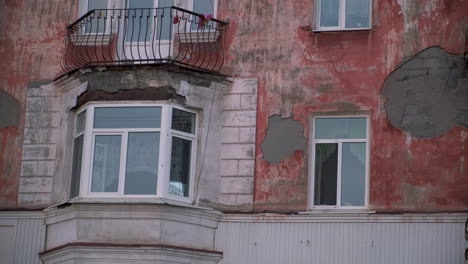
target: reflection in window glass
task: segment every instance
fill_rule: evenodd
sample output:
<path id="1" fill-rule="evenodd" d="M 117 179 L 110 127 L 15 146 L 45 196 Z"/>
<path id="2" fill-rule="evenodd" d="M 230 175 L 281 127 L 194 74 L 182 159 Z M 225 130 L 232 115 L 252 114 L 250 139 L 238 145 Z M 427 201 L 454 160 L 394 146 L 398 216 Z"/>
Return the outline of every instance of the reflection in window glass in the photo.
<path id="1" fill-rule="evenodd" d="M 99 136 L 98 134 L 95 138 L 92 178 L 91 192 L 118 192 L 119 169 L 120 165 L 121 143 L 121 135 L 109 135 Z"/>
<path id="2" fill-rule="evenodd" d="M 78 134 L 84 131 L 85 130 L 86 122 L 86 111 L 84 111 L 77 116 L 76 127 L 76 134 Z"/>
<path id="3" fill-rule="evenodd" d="M 127 33 L 126 37 L 127 41 L 137 42 L 140 41 L 148 41 L 151 39 L 153 30 L 154 10 L 153 11 L 154 4 L 153 0 L 130 0 L 129 3 L 128 18 Z"/>
<path id="4" fill-rule="evenodd" d="M 366 143 L 342 143 L 342 156 L 341 179 L 341 206 L 364 206 L 365 195 L 365 169 L 366 147 Z"/>
<path id="5" fill-rule="evenodd" d="M 214 1 L 216 0 L 193 0 L 193 11 L 204 15 L 210 15 L 208 14 L 214 15 Z M 200 22 L 198 18 L 194 18 L 194 24 L 192 25 L 192 29 L 194 30 L 201 29 L 199 26 L 199 22 Z M 214 28 L 213 22 L 209 22 L 204 25 L 204 29 L 213 29 L 213 26 Z"/>
<path id="6" fill-rule="evenodd" d="M 86 23 L 86 33 L 104 33 L 105 31 L 105 21 L 104 17 L 106 16 L 106 10 L 103 10 L 108 8 L 108 1 L 106 0 L 88 0 L 88 4 L 87 11 L 96 10 L 91 16 L 89 22 Z"/>
<path id="7" fill-rule="evenodd" d="M 177 109 L 173 108 L 172 121 L 172 129 L 188 133 L 195 134 L 195 129 L 196 115 L 192 113 L 184 111 Z"/>
<path id="8" fill-rule="evenodd" d="M 172 140 L 171 163 L 170 172 L 170 180 L 169 193 L 173 195 L 188 197 L 189 195 L 189 185 L 191 161 L 191 157 L 192 141 L 183 139 L 177 137 L 173 137 Z"/>
<path id="9" fill-rule="evenodd" d="M 156 194 L 157 177 L 158 169 L 159 145 L 159 133 L 147 132 L 145 133 L 129 133 L 128 137 L 127 158 L 125 180 L 125 187 L 124 194 L 130 194 L 142 195 L 145 194 Z"/>
<path id="10" fill-rule="evenodd" d="M 325 143 L 323 144 L 316 144 L 315 167 L 314 201 L 314 205 L 336 205 L 337 187 L 337 172 L 338 150 L 338 144 L 334 143 Z"/>
<path id="11" fill-rule="evenodd" d="M 366 117 L 360 118 L 317 118 L 315 124 L 315 139 L 362 139 L 366 138 Z"/>
<path id="12" fill-rule="evenodd" d="M 165 8 L 163 9 L 157 9 L 159 10 L 157 16 L 157 34 L 156 38 L 159 39 L 163 40 L 167 40 L 171 39 L 172 18 L 171 9 L 163 7 L 172 7 L 174 4 L 174 0 L 159 0 L 158 3 L 158 8 Z"/>
<path id="13" fill-rule="evenodd" d="M 79 137 L 75 138 L 74 142 L 73 151 L 73 161 L 72 168 L 71 185 L 70 198 L 78 197 L 79 193 L 79 189 L 81 172 L 82 159 L 83 147 L 83 143 L 84 135 L 80 135 Z"/>
<path id="14" fill-rule="evenodd" d="M 94 128 L 160 128 L 161 118 L 161 107 L 95 107 Z"/>
<path id="15" fill-rule="evenodd" d="M 346 28 L 369 28 L 369 9 L 370 5 L 369 0 L 346 0 Z"/>
<path id="16" fill-rule="evenodd" d="M 323 27 L 335 27 L 339 26 L 339 10 L 340 0 L 321 0 L 320 5 L 320 26 Z"/>

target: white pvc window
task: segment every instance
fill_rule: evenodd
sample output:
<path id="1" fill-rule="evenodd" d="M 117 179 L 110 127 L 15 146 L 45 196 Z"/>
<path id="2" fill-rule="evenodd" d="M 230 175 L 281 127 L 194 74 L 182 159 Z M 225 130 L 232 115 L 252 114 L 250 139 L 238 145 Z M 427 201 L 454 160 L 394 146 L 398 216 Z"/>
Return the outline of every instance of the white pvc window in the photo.
<path id="1" fill-rule="evenodd" d="M 190 201 L 192 193 L 196 144 L 197 116 L 195 112 L 170 104 L 99 104 L 95 103 L 82 108 L 78 113 L 76 121 L 72 175 L 71 197 L 81 196 L 86 197 L 167 197 L 183 201 Z"/>
<path id="2" fill-rule="evenodd" d="M 93 15 L 89 16 L 84 28 L 84 33 L 91 34 L 100 34 L 105 33 L 109 31 L 109 24 L 106 18 L 107 14 L 107 9 L 109 9 L 109 0 L 80 0 L 80 15 L 83 15 L 92 10 L 96 10 Z"/>
<path id="3" fill-rule="evenodd" d="M 371 0 L 316 0 L 316 13 L 315 30 L 320 31 L 358 30 L 371 29 Z"/>
<path id="4" fill-rule="evenodd" d="M 312 141 L 311 175 L 312 173 L 311 203 L 312 207 L 323 208 L 366 208 L 368 204 L 368 177 L 369 155 L 369 125 L 367 116 L 345 116 L 337 117 L 334 116 L 330 117 L 317 117 L 313 118 Z"/>

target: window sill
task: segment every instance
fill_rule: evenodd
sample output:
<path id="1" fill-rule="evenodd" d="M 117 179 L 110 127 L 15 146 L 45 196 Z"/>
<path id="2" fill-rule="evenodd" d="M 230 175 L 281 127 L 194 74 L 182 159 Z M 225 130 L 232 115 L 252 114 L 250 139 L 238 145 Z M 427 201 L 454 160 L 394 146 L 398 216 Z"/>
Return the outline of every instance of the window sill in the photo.
<path id="1" fill-rule="evenodd" d="M 373 29 L 371 28 L 361 28 L 357 29 L 312 29 L 312 32 L 317 33 L 334 33 L 345 32 L 362 31 L 370 31 Z"/>
<path id="2" fill-rule="evenodd" d="M 375 214 L 376 212 L 371 210 L 365 209 L 342 209 L 344 208 L 338 209 L 328 209 L 322 208 L 324 209 L 318 208 L 313 208 L 303 212 L 298 212 L 299 215 L 308 215 L 325 214 L 329 215 L 330 214 L 341 214 L 339 215 L 346 214 L 357 214 L 355 215 L 362 214 Z"/>
<path id="3" fill-rule="evenodd" d="M 103 197 L 95 198 L 89 198 L 91 197 L 83 198 L 77 197 L 68 201 L 67 203 L 74 204 L 146 204 L 165 205 L 169 205 L 188 208 L 193 208 L 207 210 L 214 210 L 211 208 L 198 206 L 191 203 L 184 202 L 163 198 L 101 198 Z"/>

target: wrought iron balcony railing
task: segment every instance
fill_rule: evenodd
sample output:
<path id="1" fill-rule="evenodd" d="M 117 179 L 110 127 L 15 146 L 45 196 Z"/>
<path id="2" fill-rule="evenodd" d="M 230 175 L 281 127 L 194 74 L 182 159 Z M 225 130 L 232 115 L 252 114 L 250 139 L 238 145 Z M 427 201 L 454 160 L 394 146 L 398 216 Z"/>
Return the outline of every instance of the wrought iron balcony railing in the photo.
<path id="1" fill-rule="evenodd" d="M 64 71 L 69 72 L 87 66 L 133 65 L 138 64 L 163 64 L 170 63 L 209 72 L 218 72 L 224 64 L 224 58 L 222 42 L 222 28 L 228 23 L 216 19 L 209 15 L 200 14 L 174 6 L 162 8 L 110 9 L 98 9 L 90 11 L 68 27 L 68 32 L 66 36 L 66 50 L 62 59 L 62 67 Z"/>

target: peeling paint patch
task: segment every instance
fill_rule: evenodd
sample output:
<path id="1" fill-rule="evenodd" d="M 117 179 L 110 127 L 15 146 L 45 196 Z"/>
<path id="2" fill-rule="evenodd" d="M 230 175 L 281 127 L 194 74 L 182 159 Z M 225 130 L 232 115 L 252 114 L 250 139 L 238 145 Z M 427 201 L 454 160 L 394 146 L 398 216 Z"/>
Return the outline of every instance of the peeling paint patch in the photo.
<path id="1" fill-rule="evenodd" d="M 306 139 L 304 136 L 304 128 L 301 123 L 290 118 L 283 119 L 278 115 L 273 115 L 269 117 L 268 127 L 266 133 L 266 137 L 261 144 L 261 146 L 263 153 L 263 158 L 271 164 L 276 164 L 290 156 L 293 155 L 295 150 L 306 150 Z"/>
<path id="2" fill-rule="evenodd" d="M 14 127 L 18 127 L 19 123 L 20 115 L 20 102 L 14 97 L 5 91 L 0 89 L 0 128 L 13 126 Z"/>
<path id="3" fill-rule="evenodd" d="M 396 127 L 418 138 L 432 138 L 445 134 L 457 125 L 468 127 L 468 80 L 464 79 L 464 63 L 463 56 L 449 53 L 438 47 L 432 47 L 422 51 L 400 65 L 385 81 L 381 94 L 386 98 L 385 107 L 389 121 Z"/>

